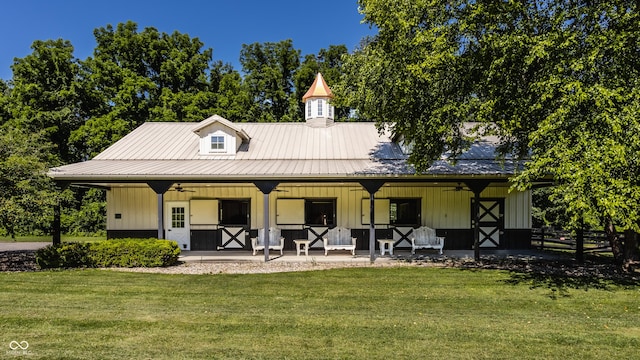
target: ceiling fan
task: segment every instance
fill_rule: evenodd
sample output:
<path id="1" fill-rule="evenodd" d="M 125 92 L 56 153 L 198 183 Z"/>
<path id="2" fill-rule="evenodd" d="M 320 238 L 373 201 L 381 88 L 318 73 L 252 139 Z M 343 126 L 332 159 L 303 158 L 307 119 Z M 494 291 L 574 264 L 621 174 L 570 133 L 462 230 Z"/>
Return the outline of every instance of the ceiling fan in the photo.
<path id="1" fill-rule="evenodd" d="M 183 188 L 179 182 L 173 189 L 169 191 L 184 192 L 196 192 L 193 190 L 188 190 Z"/>
<path id="2" fill-rule="evenodd" d="M 471 190 L 466 188 L 459 182 L 457 183 L 459 184 L 451 189 L 445 190 L 443 191 L 457 191 L 455 192 L 464 191 L 471 191 Z"/>

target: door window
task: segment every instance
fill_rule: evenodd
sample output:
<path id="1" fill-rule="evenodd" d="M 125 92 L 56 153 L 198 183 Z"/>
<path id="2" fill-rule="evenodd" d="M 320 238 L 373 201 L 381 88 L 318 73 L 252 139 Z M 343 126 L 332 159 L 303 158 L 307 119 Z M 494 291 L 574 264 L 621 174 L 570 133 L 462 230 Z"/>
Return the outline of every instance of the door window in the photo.
<path id="1" fill-rule="evenodd" d="M 172 207 L 172 213 L 171 218 L 172 228 L 184 228 L 185 226 L 185 208 L 183 207 Z"/>

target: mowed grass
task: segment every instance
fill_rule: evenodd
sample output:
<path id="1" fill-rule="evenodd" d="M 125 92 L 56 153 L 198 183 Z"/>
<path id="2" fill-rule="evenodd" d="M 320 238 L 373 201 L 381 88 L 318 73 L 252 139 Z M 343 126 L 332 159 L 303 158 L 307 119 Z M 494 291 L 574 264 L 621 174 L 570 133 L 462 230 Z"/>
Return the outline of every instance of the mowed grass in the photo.
<path id="1" fill-rule="evenodd" d="M 169 275 L 87 270 L 0 274 L 0 358 L 59 359 L 451 359 L 566 359 L 637 358 L 640 347 L 640 288 L 598 282 L 576 290 L 556 280 L 550 286 L 502 271 L 490 270 L 478 271 L 416 267 L 382 268 L 366 267 L 305 272 L 240 275 Z M 12 341 L 29 343 L 27 351 L 9 349 Z"/>

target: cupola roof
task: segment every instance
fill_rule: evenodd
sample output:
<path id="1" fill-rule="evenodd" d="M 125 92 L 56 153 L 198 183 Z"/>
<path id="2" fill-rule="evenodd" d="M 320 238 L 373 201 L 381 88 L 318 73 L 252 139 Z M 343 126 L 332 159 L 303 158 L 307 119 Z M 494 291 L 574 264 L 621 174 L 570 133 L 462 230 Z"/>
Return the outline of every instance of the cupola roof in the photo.
<path id="1" fill-rule="evenodd" d="M 332 98 L 334 97 L 331 90 L 323 78 L 321 73 L 318 73 L 313 83 L 309 89 L 302 98 L 303 103 L 309 98 L 316 97 L 323 97 Z"/>

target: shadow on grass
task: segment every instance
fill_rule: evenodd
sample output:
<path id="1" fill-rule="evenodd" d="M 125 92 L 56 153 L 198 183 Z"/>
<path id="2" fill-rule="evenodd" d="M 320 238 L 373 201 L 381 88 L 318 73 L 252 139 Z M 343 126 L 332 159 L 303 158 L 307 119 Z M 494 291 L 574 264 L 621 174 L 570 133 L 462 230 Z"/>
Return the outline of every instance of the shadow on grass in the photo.
<path id="1" fill-rule="evenodd" d="M 510 269 L 510 278 L 505 283 L 514 285 L 525 284 L 529 285 L 530 289 L 550 289 L 549 297 L 553 299 L 570 296 L 569 290 L 582 290 L 587 291 L 591 289 L 604 290 L 611 290 L 617 287 L 640 287 L 640 275 L 620 272 L 612 263 L 591 263 L 580 264 L 569 262 L 539 262 L 522 269 Z"/>
<path id="2" fill-rule="evenodd" d="M 617 287 L 624 287 L 628 288 L 640 286 L 640 272 L 628 273 L 620 271 L 613 263 L 610 257 L 601 257 L 595 256 L 587 259 L 583 264 L 579 264 L 574 260 L 569 258 L 552 260 L 537 258 L 515 257 L 500 258 L 484 257 L 478 262 L 468 262 L 461 264 L 460 268 L 464 270 L 498 269 L 508 271 L 510 276 L 504 283 L 514 285 L 528 285 L 530 289 L 546 289 L 550 291 L 548 296 L 553 299 L 570 296 L 570 290 L 582 290 L 587 291 L 591 289 L 606 290 L 612 290 Z"/>

